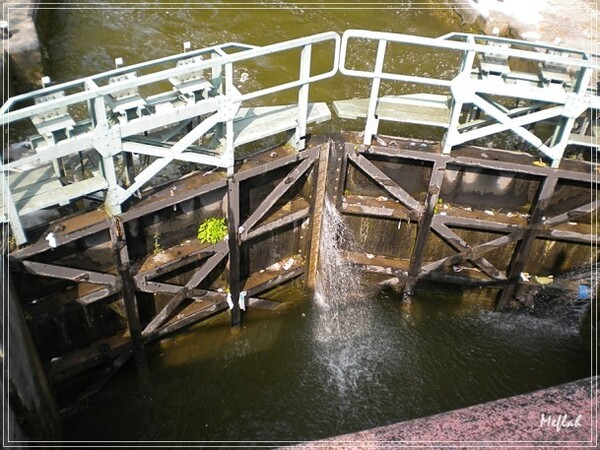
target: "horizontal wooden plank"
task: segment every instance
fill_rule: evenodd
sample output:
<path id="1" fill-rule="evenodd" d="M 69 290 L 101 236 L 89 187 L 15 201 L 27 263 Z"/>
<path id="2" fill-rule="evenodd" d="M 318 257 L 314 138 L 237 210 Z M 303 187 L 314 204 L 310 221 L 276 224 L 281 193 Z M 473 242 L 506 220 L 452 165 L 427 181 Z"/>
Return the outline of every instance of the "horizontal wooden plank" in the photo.
<path id="1" fill-rule="evenodd" d="M 287 269 L 285 267 L 290 258 L 286 258 L 274 264 L 268 268 L 251 274 L 247 279 L 242 281 L 242 290 L 246 291 L 248 296 L 253 296 L 259 293 L 274 287 L 298 276 L 304 273 L 304 267 L 300 258 L 296 254 L 296 258 L 292 258 L 293 260 Z"/>

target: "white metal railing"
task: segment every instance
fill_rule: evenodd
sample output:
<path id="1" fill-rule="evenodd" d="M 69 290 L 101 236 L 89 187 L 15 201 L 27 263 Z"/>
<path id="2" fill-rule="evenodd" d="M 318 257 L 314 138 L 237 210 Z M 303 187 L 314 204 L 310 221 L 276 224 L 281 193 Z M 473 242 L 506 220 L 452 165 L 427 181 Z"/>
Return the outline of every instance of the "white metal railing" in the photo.
<path id="1" fill-rule="evenodd" d="M 32 121 L 41 136 L 32 140 L 36 154 L 0 165 L 0 180 L 4 189 L 4 211 L 19 245 L 26 241 L 17 210 L 11 194 L 8 178 L 12 171 L 27 171 L 31 165 L 53 162 L 59 171 L 56 161 L 91 150 L 100 162 L 100 172 L 94 175 L 104 180 L 107 187 L 106 206 L 115 213 L 119 213 L 123 203 L 174 160 L 226 168 L 232 173 L 235 161 L 235 137 L 234 122 L 243 103 L 287 90 L 298 89 L 296 112 L 291 128 L 295 130 L 292 144 L 298 149 L 303 148 L 307 128 L 309 85 L 336 75 L 339 63 L 340 37 L 336 32 L 327 32 L 261 47 L 237 43 L 223 44 L 121 68 L 75 81 L 45 88 L 11 98 L 0 109 L 0 125 L 11 126 L 23 121 Z M 291 80 L 240 92 L 234 84 L 235 67 L 239 64 L 250 64 L 259 58 L 293 50 L 299 51 L 299 73 Z M 114 157 L 132 153 L 155 159 L 124 184 L 117 179 Z M 334 47 L 334 57 L 328 70 L 311 74 L 311 64 L 314 57 L 313 46 L 323 43 Z M 135 141 L 135 137 L 174 126 L 176 131 L 162 142 Z M 220 143 L 211 152 L 195 144 L 206 135 Z M 183 131 L 187 125 L 187 133 L 175 143 L 171 140 L 178 130 Z M 77 183 L 72 183 L 69 195 L 77 196 Z M 78 116 L 74 121 L 68 112 Z M 142 89 L 151 93 L 144 96 Z M 82 190 L 79 196 L 89 193 Z"/>
<path id="2" fill-rule="evenodd" d="M 582 51 L 500 37 L 472 35 L 464 33 L 451 33 L 438 38 L 431 38 L 391 33 L 362 30 L 347 30 L 342 37 L 340 61 L 340 72 L 348 76 L 367 78 L 372 80 L 365 130 L 364 143 L 370 144 L 372 137 L 376 135 L 379 123 L 377 108 L 380 101 L 379 91 L 381 80 L 411 83 L 447 89 L 451 95 L 449 118 L 444 143 L 444 152 L 449 153 L 452 147 L 468 141 L 508 130 L 512 131 L 552 160 L 554 167 L 558 165 L 563 154 L 576 119 L 590 107 L 597 108 L 600 103 L 599 97 L 587 93 L 593 70 L 598 68 L 597 59 Z M 388 42 L 435 49 L 459 51 L 462 55 L 458 74 L 452 80 L 383 71 Z M 349 43 L 353 40 L 374 40 L 377 44 L 377 52 L 372 70 L 358 70 L 347 67 Z M 544 67 L 549 65 L 563 69 L 566 75 L 573 82 L 553 85 L 554 80 L 536 74 L 512 71 L 509 66 L 509 58 L 521 59 Z M 549 146 L 527 128 L 533 123 L 552 118 L 560 119 Z M 483 59 L 505 60 L 507 71 L 492 75 L 475 66 L 477 56 Z M 470 120 L 460 123 L 463 106 L 477 108 L 489 116 L 490 121 Z M 498 96 L 532 101 L 530 108 L 516 108 L 510 109 L 492 98 Z"/>
<path id="3" fill-rule="evenodd" d="M 450 152 L 452 147 L 475 139 L 510 130 L 558 164 L 562 156 L 575 121 L 589 108 L 600 108 L 600 96 L 588 87 L 593 72 L 598 66 L 598 56 L 576 50 L 500 37 L 452 33 L 435 38 L 362 30 L 347 30 L 341 38 L 336 32 L 328 32 L 261 47 L 237 43 L 222 44 L 117 69 L 10 98 L 0 109 L 0 124 L 8 126 L 31 121 L 41 136 L 32 139 L 36 154 L 0 165 L 0 183 L 3 189 L 4 210 L 19 245 L 26 241 L 8 179 L 12 171 L 27 171 L 31 165 L 53 162 L 59 172 L 61 160 L 80 154 L 93 155 L 98 161 L 98 170 L 93 175 L 103 183 L 89 183 L 90 178 L 73 182 L 63 198 L 45 200 L 63 202 L 90 192 L 99 186 L 107 192 L 106 207 L 118 214 L 123 203 L 173 161 L 183 161 L 233 170 L 237 135 L 234 125 L 244 104 L 282 91 L 298 89 L 291 129 L 295 130 L 292 142 L 297 149 L 303 148 L 309 113 L 309 85 L 336 75 L 338 70 L 345 75 L 373 80 L 366 114 L 365 143 L 369 145 L 379 126 L 380 85 L 382 81 L 410 83 L 448 92 L 449 102 L 443 152 Z M 385 68 L 390 43 L 457 52 L 459 56 L 455 74 L 449 79 L 400 73 Z M 240 89 L 234 84 L 236 67 L 270 55 L 299 50 L 299 71 L 294 79 L 268 86 Z M 375 41 L 377 50 L 371 71 L 348 68 L 349 43 L 354 39 Z M 118 179 L 114 160 L 133 154 L 149 159 L 136 174 L 127 175 L 124 182 Z M 330 69 L 311 75 L 311 65 L 315 58 L 315 46 L 322 43 L 334 46 Z M 557 120 L 556 130 L 549 144 L 532 133 L 528 126 L 549 119 Z M 550 75 L 518 72 L 510 69 L 511 59 L 524 60 L 549 70 Z M 432 102 L 432 98 L 417 95 L 403 100 L 413 106 Z M 527 106 L 507 107 L 497 97 L 528 101 Z M 201 139 L 211 139 L 215 146 L 208 147 L 200 145 Z M 558 69 L 555 81 L 551 71 Z M 401 100 L 391 105 L 400 108 Z M 487 116 L 483 120 L 475 110 Z"/>

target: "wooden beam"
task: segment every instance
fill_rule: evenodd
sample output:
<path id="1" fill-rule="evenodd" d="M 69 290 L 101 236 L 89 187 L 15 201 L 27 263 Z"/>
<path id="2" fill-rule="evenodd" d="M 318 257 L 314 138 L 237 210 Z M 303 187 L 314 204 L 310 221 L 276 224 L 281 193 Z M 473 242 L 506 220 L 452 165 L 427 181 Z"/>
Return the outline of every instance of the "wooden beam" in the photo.
<path id="1" fill-rule="evenodd" d="M 452 248 L 457 251 L 465 251 L 472 250 L 472 247 L 466 243 L 463 239 L 451 230 L 445 225 L 433 219 L 432 226 L 433 231 L 437 234 Z M 493 265 L 483 257 L 479 257 L 471 260 L 474 265 L 491 278 L 497 280 L 506 280 L 506 276 Z"/>
<path id="2" fill-rule="evenodd" d="M 84 269 L 79 269 L 32 261 L 22 261 L 22 265 L 26 272 L 36 275 L 67 280 L 76 282 L 80 282 L 110 286 L 115 288 L 120 287 L 120 281 L 117 276 L 110 274 L 92 271 Z"/>
<path id="3" fill-rule="evenodd" d="M 102 221 L 102 222 L 93 224 L 86 228 L 64 235 L 59 232 L 54 233 L 56 240 L 57 246 L 60 246 L 105 230 L 109 229 L 110 225 L 107 219 Z M 38 241 L 21 249 L 11 252 L 11 257 L 23 260 L 52 249 L 49 244 L 44 238 L 40 238 Z"/>
<path id="4" fill-rule="evenodd" d="M 246 239 L 247 236 L 250 230 L 271 208 L 308 169 L 313 164 L 314 160 L 312 159 L 305 159 L 288 174 L 267 196 L 255 211 L 244 223 L 241 227 L 243 230 L 240 234 L 242 239 Z"/>
<path id="5" fill-rule="evenodd" d="M 159 339 L 161 339 L 177 331 L 206 319 L 207 319 L 228 309 L 227 302 L 224 295 L 222 295 L 220 300 L 214 300 L 212 304 L 206 306 L 206 307 L 193 312 L 178 320 L 164 325 L 146 337 L 146 341 L 149 342 Z"/>
<path id="6" fill-rule="evenodd" d="M 410 300 L 414 294 L 414 288 L 421 270 L 421 266 L 425 247 L 433 218 L 434 210 L 438 200 L 444 178 L 446 165 L 443 163 L 435 162 L 433 166 L 429 182 L 428 193 L 426 201 L 426 208 L 419 222 L 417 235 L 412 255 L 408 273 L 408 278 L 405 284 L 403 298 L 406 302 Z"/>
<path id="7" fill-rule="evenodd" d="M 492 232 L 511 233 L 517 230 L 525 230 L 525 227 L 515 224 L 486 220 L 463 217 L 447 216 L 442 216 L 438 215 L 435 219 L 437 223 L 443 223 L 443 224 L 460 228 L 471 229 Z"/>
<path id="8" fill-rule="evenodd" d="M 138 374 L 143 378 L 147 378 L 148 374 L 148 367 L 144 343 L 142 337 L 141 325 L 135 293 L 135 284 L 132 276 L 128 250 L 123 223 L 119 217 L 113 217 L 110 223 L 110 234 L 114 252 L 113 255 L 118 272 L 121 278 L 122 292 L 132 348 Z"/>
<path id="9" fill-rule="evenodd" d="M 310 208 L 308 207 L 300 210 L 287 215 L 283 217 L 273 221 L 265 224 L 254 229 L 247 233 L 245 237 L 240 240 L 243 242 L 245 242 L 254 238 L 283 227 L 287 225 L 291 224 L 297 221 L 303 220 L 309 217 L 310 212 Z"/>
<path id="10" fill-rule="evenodd" d="M 314 148 L 309 148 L 298 153 L 294 151 L 292 154 L 268 161 L 250 168 L 241 167 L 239 172 L 236 172 L 236 181 L 239 183 L 253 177 L 271 172 L 276 169 L 307 159 L 317 158 L 319 147 L 312 147 Z"/>
<path id="11" fill-rule="evenodd" d="M 427 275 L 442 266 L 451 266 L 459 264 L 468 259 L 470 260 L 479 258 L 486 253 L 521 239 L 526 232 L 523 230 L 517 230 L 512 233 L 498 238 L 465 251 L 460 252 L 455 255 L 441 259 L 426 265 L 421 270 L 421 275 Z"/>
<path id="12" fill-rule="evenodd" d="M 149 280 L 187 265 L 195 261 L 199 261 L 209 257 L 216 252 L 215 247 L 219 244 L 214 244 L 191 252 L 171 261 L 159 265 L 150 269 L 140 272 L 134 277 L 137 283 L 139 284 L 145 280 Z"/>
<path id="13" fill-rule="evenodd" d="M 240 185 L 233 175 L 228 181 L 227 202 L 228 245 L 229 247 L 229 294 L 233 303 L 233 307 L 231 313 L 231 326 L 239 326 L 241 323 L 241 308 L 239 302 L 240 295 L 241 261 L 240 249 L 241 243 L 241 236 L 239 232 L 240 216 Z"/>
<path id="14" fill-rule="evenodd" d="M 172 284 L 153 281 L 142 281 L 136 285 L 137 289 L 142 292 L 153 293 L 158 293 L 174 295 L 180 291 L 183 286 L 179 285 Z M 201 297 L 205 295 L 208 291 L 200 289 L 192 289 L 189 294 L 192 297 Z"/>
<path id="15" fill-rule="evenodd" d="M 566 212 L 550 218 L 546 219 L 542 222 L 544 226 L 556 226 L 566 222 L 574 220 L 580 217 L 593 212 L 597 210 L 600 205 L 600 199 L 595 201 L 578 207 Z"/>
<path id="16" fill-rule="evenodd" d="M 516 292 L 521 274 L 524 268 L 538 233 L 538 225 L 542 223 L 543 216 L 548 206 L 556 188 L 558 180 L 558 174 L 551 174 L 543 181 L 538 193 L 537 198 L 533 205 L 533 210 L 531 214 L 530 223 L 522 239 L 517 245 L 512 257 L 508 272 L 508 283 L 505 289 L 503 289 L 497 299 L 496 308 L 498 310 L 504 309 L 508 304 Z"/>
<path id="17" fill-rule="evenodd" d="M 304 273 L 304 266 L 299 266 L 298 268 L 292 269 L 262 283 L 258 285 L 252 287 L 246 290 L 248 296 L 253 296 L 261 292 L 265 291 L 301 275 Z"/>
<path id="18" fill-rule="evenodd" d="M 444 155 L 427 151 L 412 150 L 406 148 L 371 146 L 358 153 L 386 156 L 397 159 L 409 159 L 434 162 L 470 167 L 499 171 L 503 172 L 520 173 L 529 175 L 546 177 L 553 173 L 561 179 L 595 184 L 600 183 L 589 171 L 584 172 L 562 169 L 557 169 L 549 167 L 540 167 L 532 165 L 535 159 L 531 159 L 531 166 L 522 163 L 518 163 L 500 160 L 496 158 L 492 159 L 485 159 L 482 157 L 475 157 Z M 488 151 L 494 151 L 494 149 L 480 148 L 482 154 Z"/>
<path id="19" fill-rule="evenodd" d="M 209 258 L 183 287 L 179 289 L 177 293 L 171 300 L 154 318 L 146 327 L 143 332 L 144 337 L 148 336 L 163 324 L 183 301 L 189 297 L 191 290 L 203 281 L 206 277 L 221 261 L 228 254 L 227 243 L 223 241 L 215 246 L 215 254 Z"/>
<path id="20" fill-rule="evenodd" d="M 423 211 L 423 206 L 407 192 L 403 189 L 370 161 L 362 155 L 358 153 L 349 153 L 348 157 L 353 163 L 376 183 L 388 192 L 403 204 L 412 210 L 422 213 Z"/>
<path id="21" fill-rule="evenodd" d="M 553 229 L 549 231 L 539 233 L 538 237 L 544 238 L 552 240 L 561 241 L 584 244 L 591 244 L 596 243 L 600 241 L 600 235 L 586 234 L 564 230 Z"/>
<path id="22" fill-rule="evenodd" d="M 307 285 L 308 289 L 314 289 L 316 282 L 317 272 L 319 257 L 321 233 L 326 199 L 327 177 L 330 153 L 332 142 L 330 139 L 326 144 L 321 145 L 317 167 L 317 172 L 313 177 L 313 186 L 310 227 L 310 241 L 306 247 L 308 247 L 308 270 L 306 275 Z"/>
<path id="23" fill-rule="evenodd" d="M 217 190 L 226 186 L 226 178 L 221 178 L 209 183 L 202 184 L 190 189 L 187 185 L 189 178 L 185 178 L 178 182 L 172 183 L 169 188 L 165 188 L 166 195 L 162 196 L 160 191 L 152 194 L 136 205 L 121 215 L 124 222 L 127 222 L 157 211 L 183 202 L 213 191 Z M 203 177 L 203 174 L 197 173 L 189 177 Z M 153 195 L 159 198 L 152 199 Z M 180 186 L 179 190 L 176 186 Z"/>

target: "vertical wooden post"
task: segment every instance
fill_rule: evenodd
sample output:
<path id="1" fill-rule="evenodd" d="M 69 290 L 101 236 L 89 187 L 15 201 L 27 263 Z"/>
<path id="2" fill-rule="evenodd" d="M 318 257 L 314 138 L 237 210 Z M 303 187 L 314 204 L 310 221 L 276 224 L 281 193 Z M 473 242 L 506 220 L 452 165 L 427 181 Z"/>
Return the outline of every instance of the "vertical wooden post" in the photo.
<path id="1" fill-rule="evenodd" d="M 311 235 L 310 248 L 308 253 L 309 257 L 309 264 L 307 278 L 307 287 L 312 290 L 315 286 L 319 254 L 319 247 L 325 202 L 327 181 L 327 173 L 329 158 L 329 154 L 331 147 L 331 140 L 326 144 L 321 145 L 319 150 L 318 169 L 314 176 L 315 177 L 313 193 L 313 199 L 311 219 Z"/>
<path id="2" fill-rule="evenodd" d="M 334 178 L 334 183 L 330 183 L 334 188 L 332 195 L 333 203 L 338 210 L 342 208 L 345 186 L 346 184 L 348 155 L 351 150 L 351 144 L 341 144 L 333 143 L 333 150 L 331 154 L 333 161 L 331 165 L 334 171 L 330 175 Z"/>
<path id="3" fill-rule="evenodd" d="M 434 209 L 438 200 L 444 178 L 446 162 L 435 162 L 432 169 L 429 184 L 425 210 L 419 221 L 417 235 L 409 267 L 408 276 L 404 289 L 403 297 L 403 301 L 410 302 L 414 294 L 414 288 L 416 284 L 421 266 L 425 247 L 434 214 Z"/>
<path id="4" fill-rule="evenodd" d="M 135 294 L 135 284 L 132 276 L 124 227 L 120 217 L 112 217 L 110 225 L 110 233 L 113 246 L 114 256 L 115 263 L 122 283 L 122 292 L 130 336 L 132 344 L 134 357 L 138 374 L 143 378 L 147 378 L 149 374 L 147 361 L 139 316 Z"/>
<path id="5" fill-rule="evenodd" d="M 241 322 L 241 312 L 239 303 L 240 289 L 240 254 L 239 227 L 240 223 L 239 192 L 239 184 L 233 175 L 228 179 L 227 204 L 228 241 L 229 247 L 229 280 L 230 294 L 233 304 L 233 308 L 231 312 L 231 322 L 232 326 L 238 326 Z"/>
<path id="6" fill-rule="evenodd" d="M 516 247 L 512 257 L 508 272 L 506 287 L 502 290 L 497 298 L 496 305 L 496 310 L 500 310 L 506 307 L 517 290 L 521 274 L 524 268 L 536 238 L 537 234 L 536 227 L 542 222 L 543 216 L 554 193 L 559 178 L 554 174 L 550 174 L 542 183 L 542 185 L 538 192 L 538 196 L 533 206 L 528 228 L 523 237 Z"/>

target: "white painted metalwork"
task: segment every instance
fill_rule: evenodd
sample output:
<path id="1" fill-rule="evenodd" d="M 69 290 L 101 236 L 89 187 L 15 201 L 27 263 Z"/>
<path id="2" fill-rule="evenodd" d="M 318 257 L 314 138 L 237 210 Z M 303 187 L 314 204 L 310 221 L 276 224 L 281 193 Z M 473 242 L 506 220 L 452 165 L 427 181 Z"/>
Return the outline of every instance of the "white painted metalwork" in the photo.
<path id="1" fill-rule="evenodd" d="M 336 75 L 339 62 L 340 35 L 331 31 L 262 47 L 232 43 L 191 51 L 187 48 L 180 54 L 126 67 L 117 66 L 114 70 L 79 80 L 58 85 L 10 98 L 0 110 L 0 123 L 11 128 L 19 123 L 33 123 L 39 134 L 30 139 L 36 154 L 0 165 L 0 182 L 4 187 L 0 210 L 3 220 L 8 220 L 18 245 L 27 240 L 19 217 L 26 212 L 14 198 L 15 185 L 9 181 L 15 174 L 29 171 L 32 166 L 53 164 L 57 177 L 65 177 L 65 162 L 85 158 L 99 164 L 96 170 L 85 172 L 83 159 L 80 164 L 81 176 L 64 186 L 55 179 L 59 186 L 51 190 L 34 190 L 35 203 L 45 207 L 61 204 L 90 193 L 90 189 L 106 190 L 105 207 L 117 215 L 127 200 L 175 160 L 228 169 L 228 173 L 233 173 L 236 146 L 288 130 L 295 131 L 291 144 L 298 150 L 303 149 L 308 122 L 324 121 L 331 116 L 325 104 L 308 105 L 310 84 Z M 243 90 L 234 86 L 235 65 L 280 52 L 293 52 L 300 49 L 300 71 L 295 79 L 270 86 L 253 89 L 246 84 Z M 244 103 L 289 89 L 298 89 L 298 103 L 289 107 L 245 107 Z M 314 57 L 313 45 L 322 43 L 333 46 L 335 57 L 329 70 L 311 75 L 311 63 Z M 136 174 L 119 175 L 119 165 L 126 165 L 127 154 L 147 161 Z"/>
<path id="2" fill-rule="evenodd" d="M 236 147 L 285 131 L 294 131 L 291 143 L 298 150 L 304 149 L 307 124 L 328 119 L 330 114 L 326 104 L 308 104 L 310 84 L 334 76 L 338 71 L 349 76 L 372 79 L 369 99 L 360 100 L 334 100 L 334 107 L 341 117 L 366 117 L 364 144 L 370 144 L 383 119 L 446 128 L 443 149 L 448 154 L 454 146 L 510 130 L 558 166 L 567 145 L 571 143 L 598 147 L 599 124 L 595 122 L 600 103 L 597 89 L 588 87 L 593 73 L 597 66 L 598 56 L 576 50 L 500 37 L 453 33 L 434 38 L 361 30 L 347 30 L 341 39 L 337 33 L 328 32 L 262 47 L 231 43 L 191 51 L 184 45 L 184 53 L 126 67 L 116 62 L 116 69 L 101 74 L 10 98 L 0 110 L 0 124 L 11 127 L 19 123 L 32 124 L 39 134 L 29 139 L 36 154 L 0 165 L 0 183 L 3 187 L 0 220 L 9 222 L 18 245 L 27 241 L 19 216 L 50 206 L 65 204 L 74 199 L 98 191 L 106 191 L 105 206 L 112 213 L 119 214 L 124 203 L 175 161 L 188 162 L 226 169 L 233 174 Z M 390 43 L 452 51 L 460 55 L 455 76 L 447 79 L 390 72 L 385 65 Z M 236 66 L 271 54 L 300 49 L 299 73 L 293 80 L 253 90 L 241 80 L 236 86 Z M 346 66 L 350 40 L 376 41 L 377 52 L 371 70 L 357 70 Z M 291 106 L 257 107 L 248 102 L 289 89 L 298 89 L 297 103 Z M 315 57 L 315 44 L 334 44 L 332 67 L 325 72 L 311 75 L 311 64 Z M 379 97 L 382 80 L 425 86 L 422 93 Z M 25 175 L 40 166 L 53 169 L 53 178 L 43 187 Z M 555 131 L 546 141 L 535 135 L 530 128 L 543 121 L 554 121 Z M 512 63 L 517 60 L 528 63 L 532 70 L 515 70 Z M 65 185 L 66 163 L 77 173 Z M 134 157 L 138 159 L 136 174 L 129 163 Z M 18 173 L 25 174 L 22 178 L 10 179 Z"/>
<path id="3" fill-rule="evenodd" d="M 372 79 L 371 91 L 366 114 L 354 111 L 347 116 L 366 115 L 364 143 L 368 145 L 377 131 L 381 119 L 404 121 L 399 113 L 393 114 L 388 113 L 390 97 L 379 97 L 379 87 L 382 80 L 412 83 L 446 90 L 450 99 L 448 120 L 446 125 L 434 120 L 432 125 L 443 125 L 447 130 L 443 144 L 444 153 L 449 153 L 453 147 L 472 140 L 510 130 L 552 161 L 553 166 L 557 167 L 568 143 L 577 143 L 572 133 L 577 120 L 581 121 L 589 109 L 598 109 L 600 102 L 597 91 L 588 90 L 593 70 L 597 69 L 596 57 L 582 51 L 500 37 L 453 33 L 435 38 L 362 30 L 347 30 L 342 37 L 340 61 L 340 72 L 346 75 Z M 459 51 L 462 56 L 458 74 L 451 79 L 446 79 L 389 72 L 383 69 L 389 42 L 414 46 Z M 371 40 L 377 42 L 377 51 L 372 70 L 358 70 L 346 67 L 350 40 Z M 529 129 L 536 122 L 556 120 L 555 132 L 549 141 L 544 142 Z M 513 59 L 537 67 L 537 71 L 519 71 L 511 69 Z M 350 106 L 340 103 L 336 110 L 350 110 Z M 430 109 L 431 102 L 429 97 L 421 106 Z M 513 105 L 528 104 L 524 106 L 504 106 L 508 98 Z M 584 136 L 588 127 L 584 126 L 580 136 Z M 400 95 L 398 106 L 406 99 Z M 592 133 L 598 128 L 592 123 Z"/>

